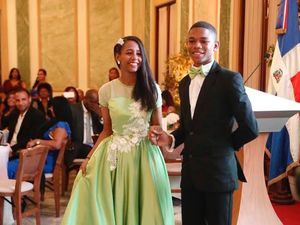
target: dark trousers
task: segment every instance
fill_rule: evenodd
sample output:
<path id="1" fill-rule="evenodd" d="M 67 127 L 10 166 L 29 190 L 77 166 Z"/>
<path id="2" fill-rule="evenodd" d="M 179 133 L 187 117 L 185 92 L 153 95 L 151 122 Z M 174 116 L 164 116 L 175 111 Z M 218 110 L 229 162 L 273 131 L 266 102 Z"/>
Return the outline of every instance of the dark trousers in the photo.
<path id="1" fill-rule="evenodd" d="M 181 192 L 182 204 L 182 225 L 231 225 L 232 215 L 232 202 L 233 192 L 202 192 L 190 187 L 188 188 L 182 188 Z"/>

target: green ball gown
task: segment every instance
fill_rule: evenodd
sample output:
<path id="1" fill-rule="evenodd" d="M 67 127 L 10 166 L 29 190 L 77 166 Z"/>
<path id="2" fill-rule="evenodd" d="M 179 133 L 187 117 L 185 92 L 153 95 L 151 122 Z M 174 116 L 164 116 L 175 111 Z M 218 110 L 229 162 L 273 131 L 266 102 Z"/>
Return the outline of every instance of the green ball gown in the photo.
<path id="1" fill-rule="evenodd" d="M 62 221 L 62 225 L 174 225 L 174 216 L 169 181 L 163 157 L 160 150 L 157 146 L 151 144 L 147 137 L 151 113 L 140 109 L 140 103 L 134 101 L 131 97 L 133 87 L 124 85 L 118 79 L 107 83 L 102 86 L 99 91 L 99 98 L 100 104 L 109 108 L 112 125 L 113 134 L 101 141 L 88 163 L 86 176 L 83 176 L 80 170 L 74 182 L 72 193 Z M 161 107 L 160 91 L 158 87 L 158 91 L 159 98 L 156 106 Z"/>

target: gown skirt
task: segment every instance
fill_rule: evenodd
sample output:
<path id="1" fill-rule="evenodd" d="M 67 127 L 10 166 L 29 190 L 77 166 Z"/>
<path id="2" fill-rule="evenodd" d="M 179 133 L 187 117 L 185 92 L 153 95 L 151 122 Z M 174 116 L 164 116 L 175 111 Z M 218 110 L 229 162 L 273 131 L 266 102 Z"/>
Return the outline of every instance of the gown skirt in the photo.
<path id="1" fill-rule="evenodd" d="M 172 200 L 169 181 L 164 159 L 159 148 L 151 144 L 147 137 L 143 138 L 138 144 L 132 146 L 129 152 L 116 152 L 116 164 L 114 169 L 111 169 L 111 162 L 108 160 L 109 156 L 109 145 L 112 141 L 113 135 L 104 139 L 98 146 L 88 163 L 86 176 L 82 176 L 81 169 L 74 182 L 72 193 L 62 221 L 62 225 L 174 225 L 174 218 Z"/>

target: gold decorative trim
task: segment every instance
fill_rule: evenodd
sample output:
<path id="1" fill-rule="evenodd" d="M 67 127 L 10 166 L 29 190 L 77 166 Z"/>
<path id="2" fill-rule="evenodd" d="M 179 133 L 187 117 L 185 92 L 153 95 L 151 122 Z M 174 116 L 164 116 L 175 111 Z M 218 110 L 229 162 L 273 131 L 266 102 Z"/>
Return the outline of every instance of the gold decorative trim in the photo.
<path id="1" fill-rule="evenodd" d="M 285 172 L 274 178 L 268 181 L 268 186 L 270 186 L 275 183 L 281 180 L 289 175 L 292 171 L 292 169 L 294 169 L 296 167 L 300 166 L 300 163 L 298 162 L 294 162 L 292 163 L 287 167 Z"/>
<path id="2" fill-rule="evenodd" d="M 276 34 L 285 34 L 287 30 L 288 29 L 279 28 L 281 29 L 276 29 Z"/>

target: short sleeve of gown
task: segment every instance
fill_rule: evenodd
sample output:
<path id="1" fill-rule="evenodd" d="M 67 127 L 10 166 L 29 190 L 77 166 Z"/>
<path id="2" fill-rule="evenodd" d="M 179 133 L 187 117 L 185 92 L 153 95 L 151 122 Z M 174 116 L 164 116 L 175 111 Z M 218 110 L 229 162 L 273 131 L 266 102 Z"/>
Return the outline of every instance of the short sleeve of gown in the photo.
<path id="1" fill-rule="evenodd" d="M 98 93 L 99 97 L 99 104 L 103 107 L 108 107 L 108 102 L 110 98 L 111 88 L 110 86 L 111 82 L 107 82 L 109 83 L 106 83 L 102 86 L 100 88 Z"/>
<path id="2" fill-rule="evenodd" d="M 157 98 L 156 104 L 157 108 L 161 107 L 162 105 L 162 99 L 161 92 L 160 88 L 158 84 L 156 84 L 157 92 L 158 95 Z"/>

